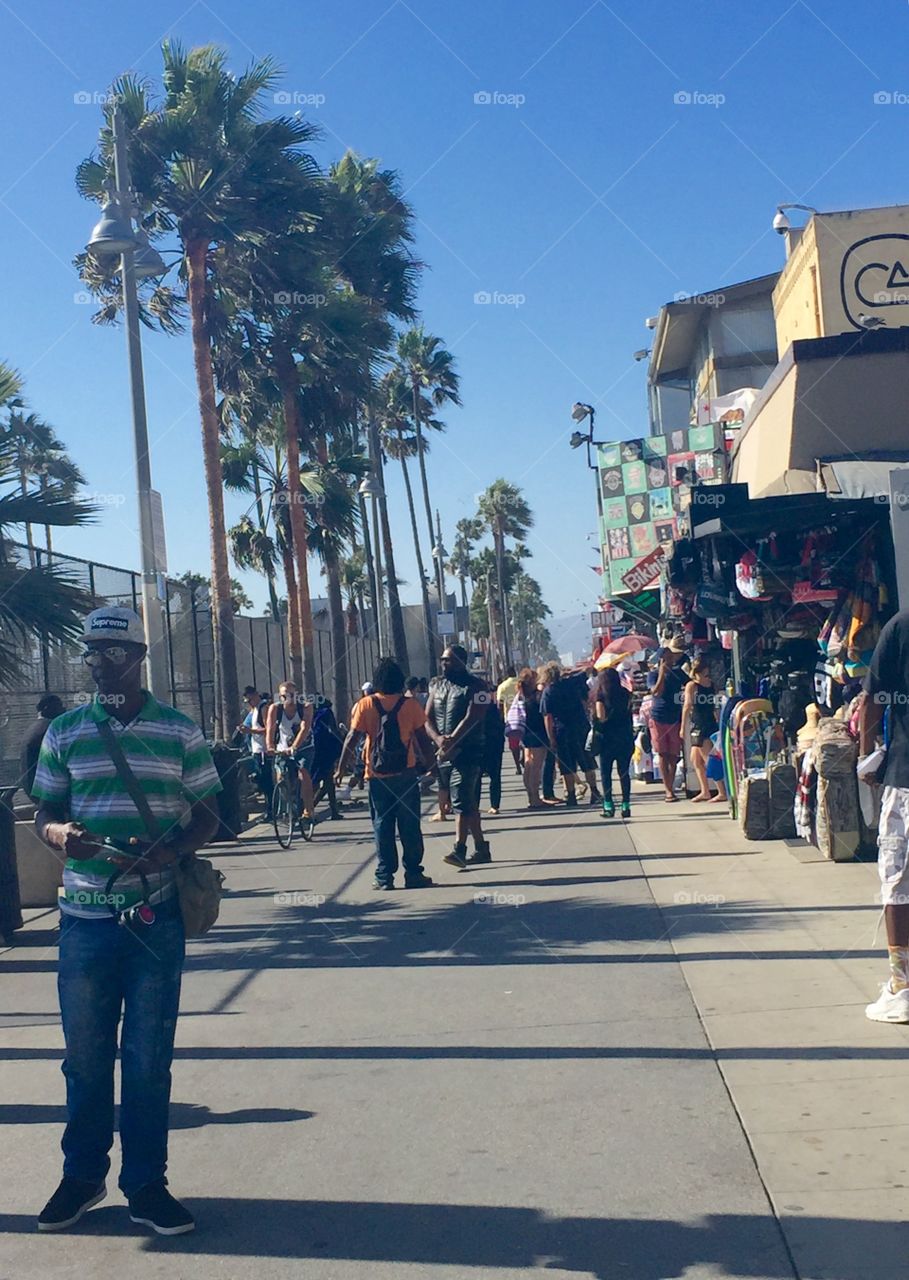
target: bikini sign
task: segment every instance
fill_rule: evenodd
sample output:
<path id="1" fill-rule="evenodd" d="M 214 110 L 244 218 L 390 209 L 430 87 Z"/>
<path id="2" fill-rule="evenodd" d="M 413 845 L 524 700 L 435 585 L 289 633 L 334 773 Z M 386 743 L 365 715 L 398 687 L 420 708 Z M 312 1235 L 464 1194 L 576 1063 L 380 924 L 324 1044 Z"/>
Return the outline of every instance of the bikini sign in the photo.
<path id="1" fill-rule="evenodd" d="M 658 546 L 655 550 L 637 563 L 629 571 L 622 575 L 622 582 L 629 592 L 639 592 L 648 587 L 659 572 L 664 562 L 664 554 L 662 546 Z"/>

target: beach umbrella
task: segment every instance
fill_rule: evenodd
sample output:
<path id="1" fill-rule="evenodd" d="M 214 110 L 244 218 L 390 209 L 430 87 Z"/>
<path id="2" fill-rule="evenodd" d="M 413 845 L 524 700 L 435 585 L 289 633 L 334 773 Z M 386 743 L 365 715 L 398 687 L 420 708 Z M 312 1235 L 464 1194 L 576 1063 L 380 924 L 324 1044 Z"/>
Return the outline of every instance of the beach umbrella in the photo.
<path id="1" fill-rule="evenodd" d="M 632 633 L 612 641 L 605 646 L 604 653 L 624 655 L 643 651 L 647 649 L 656 647 L 656 642 L 653 638 L 638 634 Z"/>

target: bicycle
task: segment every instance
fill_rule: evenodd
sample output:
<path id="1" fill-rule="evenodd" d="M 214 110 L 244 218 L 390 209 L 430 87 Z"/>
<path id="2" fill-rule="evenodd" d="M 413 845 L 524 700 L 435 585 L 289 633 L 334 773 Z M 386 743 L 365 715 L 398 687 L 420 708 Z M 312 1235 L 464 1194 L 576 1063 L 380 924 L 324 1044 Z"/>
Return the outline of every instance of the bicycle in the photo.
<path id="1" fill-rule="evenodd" d="M 299 763 L 294 757 L 279 753 L 275 758 L 275 782 L 272 797 L 272 820 L 276 837 L 280 846 L 285 849 L 289 848 L 292 842 L 295 829 L 299 831 L 305 842 L 312 841 L 315 827 L 314 817 L 304 818 L 302 814 L 298 769 Z"/>

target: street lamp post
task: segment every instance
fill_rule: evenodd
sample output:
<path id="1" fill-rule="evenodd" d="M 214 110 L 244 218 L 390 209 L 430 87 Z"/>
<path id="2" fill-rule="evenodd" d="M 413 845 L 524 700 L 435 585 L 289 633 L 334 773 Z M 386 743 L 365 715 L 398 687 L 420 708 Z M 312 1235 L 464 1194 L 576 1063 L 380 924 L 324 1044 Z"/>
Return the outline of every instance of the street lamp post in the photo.
<path id="1" fill-rule="evenodd" d="M 376 475 L 370 474 L 361 481 L 358 491 L 361 500 L 367 497 L 371 498 L 371 505 L 373 529 L 374 556 L 370 558 L 371 592 L 375 602 L 375 616 L 377 639 L 380 654 L 385 652 L 384 642 L 388 639 L 388 631 L 384 600 L 382 560 L 382 534 L 378 504 L 378 500 L 381 493 L 381 483 Z M 368 537 L 368 524 L 364 523 L 364 531 Z"/>
<path id="2" fill-rule="evenodd" d="M 147 673 L 150 692 L 159 699 L 170 698 L 162 603 L 154 538 L 153 504 L 137 287 L 137 272 L 144 277 L 163 274 L 166 265 L 141 232 L 137 235 L 132 228 L 132 201 L 124 119 L 118 106 L 113 113 L 114 168 L 115 184 L 88 245 L 89 251 L 99 255 L 120 254 L 123 307 L 125 316 L 130 382 L 140 530 L 143 621 L 147 648 Z"/>

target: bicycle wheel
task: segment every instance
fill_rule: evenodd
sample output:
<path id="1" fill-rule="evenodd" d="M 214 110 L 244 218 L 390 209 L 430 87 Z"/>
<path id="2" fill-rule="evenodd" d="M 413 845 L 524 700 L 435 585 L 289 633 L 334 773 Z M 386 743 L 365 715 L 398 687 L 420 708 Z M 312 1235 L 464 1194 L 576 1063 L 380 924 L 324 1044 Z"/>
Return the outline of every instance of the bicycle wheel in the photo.
<path id="1" fill-rule="evenodd" d="M 312 841 L 316 824 L 315 816 L 308 818 L 301 815 L 299 822 L 299 827 L 300 833 L 304 841 L 308 842 Z"/>
<path id="2" fill-rule="evenodd" d="M 273 823 L 277 840 L 282 848 L 289 848 L 293 839 L 294 829 L 294 809 L 291 792 L 291 786 L 287 779 L 283 778 L 274 788 L 272 804 Z"/>

